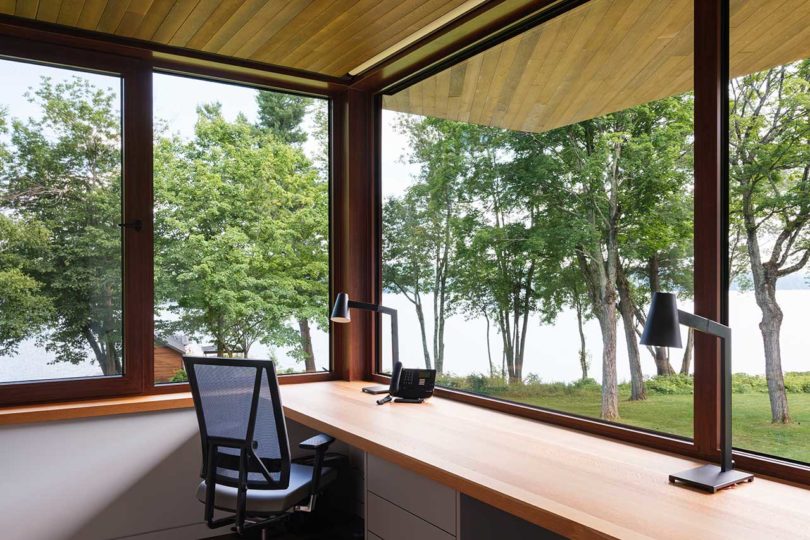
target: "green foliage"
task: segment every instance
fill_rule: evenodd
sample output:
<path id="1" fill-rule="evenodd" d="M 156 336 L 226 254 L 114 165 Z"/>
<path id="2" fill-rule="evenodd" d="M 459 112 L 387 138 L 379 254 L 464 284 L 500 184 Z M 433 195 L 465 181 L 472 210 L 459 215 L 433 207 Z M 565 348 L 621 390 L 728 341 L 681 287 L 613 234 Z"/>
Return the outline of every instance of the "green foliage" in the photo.
<path id="1" fill-rule="evenodd" d="M 183 369 L 179 369 L 174 373 L 169 382 L 174 383 L 180 383 L 188 381 L 188 377 L 187 372 Z"/>
<path id="2" fill-rule="evenodd" d="M 165 137 L 158 140 L 155 149 L 155 211 L 156 303 L 176 315 L 176 320 L 164 323 L 168 331 L 200 336 L 212 335 L 220 352 L 247 352 L 259 340 L 274 344 L 300 346 L 300 334 L 287 324 L 293 319 L 310 319 L 325 328 L 328 291 L 328 184 L 320 178 L 301 150 L 283 142 L 270 132 L 258 130 L 241 116 L 231 123 L 223 118 L 218 104 L 199 107 L 194 140 L 188 141 Z"/>
<path id="3" fill-rule="evenodd" d="M 647 392 L 651 394 L 670 395 L 689 395 L 693 394 L 693 377 L 690 375 L 684 375 L 677 374 L 666 376 L 655 376 L 646 381 L 646 386 Z"/>
<path id="4" fill-rule="evenodd" d="M 15 315 L 5 309 L 0 331 L 0 345 L 10 351 L 23 338 L 37 335 L 48 350 L 54 352 L 58 361 L 77 363 L 86 360 L 86 347 L 93 349 L 95 360 L 106 374 L 121 373 L 121 234 L 117 224 L 121 221 L 120 122 L 116 94 L 95 88 L 85 79 L 76 77 L 56 84 L 46 77 L 27 98 L 42 110 L 41 119 L 12 120 L 10 149 L 3 150 L 7 157 L 0 173 L 0 202 L 4 216 L 0 225 L 0 271 L 3 275 L 3 301 L 14 305 Z"/>
<path id="5" fill-rule="evenodd" d="M 259 110 L 259 126 L 274 136 L 283 143 L 302 143 L 307 140 L 307 135 L 301 128 L 301 123 L 313 99 L 295 95 L 270 91 L 260 91 L 257 96 L 257 102 Z"/>

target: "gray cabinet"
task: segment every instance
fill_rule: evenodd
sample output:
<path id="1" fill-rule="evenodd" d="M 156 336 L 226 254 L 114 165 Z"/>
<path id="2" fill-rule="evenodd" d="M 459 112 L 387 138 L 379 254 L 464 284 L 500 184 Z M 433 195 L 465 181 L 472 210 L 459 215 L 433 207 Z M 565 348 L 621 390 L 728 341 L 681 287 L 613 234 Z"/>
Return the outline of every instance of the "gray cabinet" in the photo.
<path id="1" fill-rule="evenodd" d="M 450 488 L 378 457 L 366 453 L 365 466 L 365 519 L 367 540 L 481 540 L 495 538 L 499 540 L 523 540 L 528 538 L 537 539 L 558 540 L 562 537 L 486 504 L 461 494 Z"/>
<path id="2" fill-rule="evenodd" d="M 454 490 L 375 456 L 367 454 L 365 471 L 366 489 L 366 535 L 367 539 L 396 540 L 408 540 L 416 538 L 427 540 L 452 540 L 456 537 L 458 514 L 457 509 L 458 493 Z"/>

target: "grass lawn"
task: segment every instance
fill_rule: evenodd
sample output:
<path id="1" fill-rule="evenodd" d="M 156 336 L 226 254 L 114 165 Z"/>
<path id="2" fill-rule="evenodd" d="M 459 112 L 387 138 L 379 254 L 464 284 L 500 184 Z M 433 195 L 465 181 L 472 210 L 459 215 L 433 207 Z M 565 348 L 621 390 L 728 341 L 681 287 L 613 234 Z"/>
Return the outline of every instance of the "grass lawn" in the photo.
<path id="1" fill-rule="evenodd" d="M 734 393 L 733 398 L 733 438 L 735 447 L 806 462 L 810 462 L 810 393 L 795 393 L 787 394 L 793 423 L 789 425 L 775 425 L 770 422 L 770 409 L 768 395 L 764 393 Z M 671 395 L 651 394 L 646 401 L 630 402 L 627 395 L 623 395 L 620 404 L 621 423 L 688 437 L 692 437 L 693 395 Z M 600 410 L 600 395 L 598 391 L 584 389 L 578 392 L 543 396 L 531 396 L 519 391 L 513 393 L 508 391 L 492 393 L 496 397 L 587 416 L 598 418 Z"/>

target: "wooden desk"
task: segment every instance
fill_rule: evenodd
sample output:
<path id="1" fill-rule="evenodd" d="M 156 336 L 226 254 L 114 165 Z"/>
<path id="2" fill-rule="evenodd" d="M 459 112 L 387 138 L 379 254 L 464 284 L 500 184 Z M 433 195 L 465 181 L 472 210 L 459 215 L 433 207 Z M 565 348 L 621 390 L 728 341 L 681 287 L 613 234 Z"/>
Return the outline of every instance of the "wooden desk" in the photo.
<path id="1" fill-rule="evenodd" d="M 695 461 L 436 397 L 421 405 L 399 404 L 375 405 L 375 398 L 359 390 L 369 383 L 321 382 L 282 386 L 282 399 L 288 417 L 505 511 L 570 538 L 649 538 L 684 539 L 727 538 L 784 539 L 810 538 L 810 491 L 758 477 L 755 481 L 711 495 L 668 484 L 667 475 L 700 464 Z"/>

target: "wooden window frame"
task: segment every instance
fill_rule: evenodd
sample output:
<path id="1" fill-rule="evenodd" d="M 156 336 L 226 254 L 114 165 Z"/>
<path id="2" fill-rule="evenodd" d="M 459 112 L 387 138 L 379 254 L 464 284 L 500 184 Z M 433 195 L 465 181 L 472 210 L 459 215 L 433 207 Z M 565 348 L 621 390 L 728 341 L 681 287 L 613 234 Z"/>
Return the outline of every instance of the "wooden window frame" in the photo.
<path id="1" fill-rule="evenodd" d="M 189 391 L 188 383 L 157 384 L 154 380 L 153 259 L 152 121 L 152 76 L 156 71 L 196 78 L 327 99 L 329 110 L 329 169 L 330 299 L 334 290 L 345 288 L 332 268 L 347 257 L 331 239 L 339 237 L 345 217 L 339 206 L 334 203 L 335 193 L 347 191 L 342 186 L 347 180 L 347 172 L 336 165 L 346 160 L 338 153 L 345 151 L 346 132 L 335 123 L 348 120 L 337 112 L 346 96 L 345 87 L 337 81 L 311 80 L 287 70 L 279 73 L 263 71 L 254 66 L 221 64 L 202 55 L 185 56 L 163 48 L 158 52 L 139 46 L 51 25 L 25 21 L 11 23 L 0 17 L 0 58 L 64 68 L 111 74 L 121 78 L 122 160 L 122 222 L 140 219 L 144 225 L 141 231 L 125 227 L 122 236 L 122 275 L 124 374 L 120 376 L 61 379 L 7 383 L 0 384 L 0 405 L 8 411 L 14 407 L 51 403 L 73 407 L 76 402 L 98 399 L 184 393 Z M 335 354 L 338 338 L 330 331 L 330 371 L 301 373 L 278 376 L 282 385 L 338 379 L 345 371 L 345 356 Z"/>
<path id="2" fill-rule="evenodd" d="M 695 212 L 694 217 L 694 264 L 695 312 L 700 315 L 728 323 L 728 200 L 729 0 L 694 0 L 694 137 Z M 693 438 L 686 438 L 554 410 L 447 388 L 436 388 L 436 395 L 499 411 L 708 461 L 720 462 L 720 343 L 710 336 L 695 334 L 695 374 Z M 749 471 L 803 484 L 810 485 L 810 465 L 748 451 L 733 449 L 736 466 Z M 432 66 L 420 66 L 420 70 L 377 89 L 374 100 L 375 114 L 374 133 L 377 149 L 382 147 L 382 95 L 394 89 L 400 90 L 473 55 L 464 50 Z M 375 182 L 374 196 L 375 226 L 369 244 L 374 248 L 377 263 L 369 280 L 375 283 L 375 302 L 382 302 L 382 211 L 380 155 L 377 151 L 373 157 Z M 386 384 L 391 378 L 381 374 L 380 323 L 372 320 L 376 337 L 374 355 L 367 369 L 373 374 L 367 379 Z M 476 45 L 474 54 L 504 41 L 496 34 L 486 43 Z M 522 28 L 529 29 L 551 19 L 539 14 Z M 559 10 L 554 17 L 567 11 Z"/>

